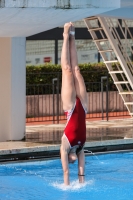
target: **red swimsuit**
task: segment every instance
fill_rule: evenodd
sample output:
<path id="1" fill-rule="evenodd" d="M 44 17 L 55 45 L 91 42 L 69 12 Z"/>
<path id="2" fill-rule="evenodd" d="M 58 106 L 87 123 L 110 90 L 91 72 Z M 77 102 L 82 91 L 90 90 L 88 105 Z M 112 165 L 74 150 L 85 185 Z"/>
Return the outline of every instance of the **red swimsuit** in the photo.
<path id="1" fill-rule="evenodd" d="M 85 111 L 78 97 L 76 100 L 76 104 L 73 110 L 71 111 L 73 112 L 65 112 L 68 119 L 64 132 L 70 144 L 71 148 L 77 145 L 80 145 L 78 146 L 83 147 L 86 140 L 86 132 L 85 115 Z"/>

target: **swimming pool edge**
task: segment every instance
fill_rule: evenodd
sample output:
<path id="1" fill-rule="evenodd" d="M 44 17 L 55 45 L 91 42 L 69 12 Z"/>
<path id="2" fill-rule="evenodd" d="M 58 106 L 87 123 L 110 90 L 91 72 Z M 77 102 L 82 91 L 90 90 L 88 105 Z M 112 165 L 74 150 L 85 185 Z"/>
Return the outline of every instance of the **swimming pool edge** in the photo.
<path id="1" fill-rule="evenodd" d="M 26 147 L 21 145 L 21 147 L 19 148 L 11 147 L 8 149 L 0 149 L 0 162 L 14 160 L 20 160 L 37 159 L 55 157 L 59 157 L 60 144 L 55 145 L 51 145 L 34 143 L 34 146 L 30 146 Z M 85 146 L 85 150 L 88 150 L 96 153 L 97 152 L 103 152 L 120 150 L 124 150 L 133 149 L 133 139 L 116 139 L 118 140 L 114 140 L 96 141 L 86 142 Z M 15 145 L 16 142 L 12 143 Z M 27 144 L 28 146 L 28 141 Z"/>

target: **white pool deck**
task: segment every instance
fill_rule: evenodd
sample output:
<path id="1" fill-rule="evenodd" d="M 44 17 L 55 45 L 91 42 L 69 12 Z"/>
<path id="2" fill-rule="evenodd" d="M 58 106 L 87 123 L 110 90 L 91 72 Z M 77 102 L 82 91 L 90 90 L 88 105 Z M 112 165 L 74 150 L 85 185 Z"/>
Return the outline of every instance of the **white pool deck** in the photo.
<path id="1" fill-rule="evenodd" d="M 87 128 L 97 128 L 97 130 L 102 127 L 105 128 L 113 127 L 113 128 L 117 127 L 121 127 L 126 128 L 124 127 L 130 128 L 130 132 L 129 136 L 127 130 L 125 133 L 125 139 L 106 140 L 102 141 L 96 141 L 86 142 L 86 147 L 95 147 L 112 145 L 127 144 L 132 144 L 133 142 L 133 119 L 129 119 L 111 120 L 107 122 L 108 121 L 100 121 L 86 122 Z M 15 141 L 9 141 L 7 142 L 1 142 L 0 145 L 0 156 L 3 155 L 7 155 L 25 153 L 30 153 L 35 152 L 48 151 L 59 150 L 60 146 L 60 144 L 54 145 L 56 144 L 48 144 L 39 142 L 35 142 Z M 54 125 L 47 125 L 27 126 L 26 128 L 26 132 L 41 130 L 48 128 L 52 129 L 54 126 L 54 129 L 64 128 L 65 124 L 56 124 Z"/>

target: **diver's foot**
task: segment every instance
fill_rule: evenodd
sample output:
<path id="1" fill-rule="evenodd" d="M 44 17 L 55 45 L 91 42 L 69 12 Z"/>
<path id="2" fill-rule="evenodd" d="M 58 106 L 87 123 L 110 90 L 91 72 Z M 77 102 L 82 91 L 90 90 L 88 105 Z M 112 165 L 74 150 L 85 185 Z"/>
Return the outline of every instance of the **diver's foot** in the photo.
<path id="1" fill-rule="evenodd" d="M 75 28 L 74 24 L 70 22 L 71 25 L 70 30 L 70 38 L 75 38 Z"/>
<path id="2" fill-rule="evenodd" d="M 71 23 L 69 22 L 70 23 L 65 23 L 64 28 L 63 36 L 67 36 L 65 35 L 69 36 L 70 33 Z"/>

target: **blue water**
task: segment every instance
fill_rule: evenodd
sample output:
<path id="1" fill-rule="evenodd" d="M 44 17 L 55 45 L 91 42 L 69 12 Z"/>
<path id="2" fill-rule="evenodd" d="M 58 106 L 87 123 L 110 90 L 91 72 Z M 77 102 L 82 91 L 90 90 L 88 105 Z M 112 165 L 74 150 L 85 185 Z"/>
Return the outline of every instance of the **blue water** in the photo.
<path id="1" fill-rule="evenodd" d="M 70 176 L 71 186 L 64 186 L 63 181 L 63 177 L 61 164 L 60 160 L 39 161 L 33 162 L 23 162 L 15 164 L 0 164 L 0 200 L 133 200 L 133 152 L 128 153 L 117 153 L 101 155 L 97 157 L 93 156 L 86 156 L 86 169 L 85 176 L 86 180 L 84 184 L 79 184 L 77 177 L 77 163 L 70 165 Z"/>

